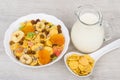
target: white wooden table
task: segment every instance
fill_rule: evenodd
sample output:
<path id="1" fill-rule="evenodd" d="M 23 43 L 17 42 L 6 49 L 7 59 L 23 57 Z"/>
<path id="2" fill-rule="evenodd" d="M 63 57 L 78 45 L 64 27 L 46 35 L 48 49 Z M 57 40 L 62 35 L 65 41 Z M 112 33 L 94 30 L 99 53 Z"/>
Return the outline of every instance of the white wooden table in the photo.
<path id="1" fill-rule="evenodd" d="M 102 12 L 104 16 L 104 19 L 108 21 L 110 24 L 110 25 L 114 27 L 113 32 L 113 39 L 110 41 L 104 44 L 105 45 L 110 42 L 120 37 L 120 0 L 0 0 L 0 44 L 0 80 L 83 80 L 81 79 L 76 77 L 69 72 L 65 66 L 64 61 L 63 63 L 63 58 L 58 62 L 49 67 L 37 69 L 31 69 L 22 67 L 12 61 L 5 53 L 3 45 L 4 34 L 9 25 L 18 18 L 22 16 L 27 15 L 33 13 L 45 13 L 53 15 L 57 17 L 63 21 L 70 31 L 73 24 L 76 20 L 76 18 L 74 14 L 74 10 L 80 5 L 90 4 L 93 5 L 97 6 Z M 113 51 L 108 54 L 104 55 L 98 62 L 95 67 L 95 69 L 91 78 L 93 79 L 91 80 L 120 80 L 120 49 L 118 49 Z M 76 51 L 76 50 L 72 44 L 70 44 L 68 52 L 71 51 Z"/>

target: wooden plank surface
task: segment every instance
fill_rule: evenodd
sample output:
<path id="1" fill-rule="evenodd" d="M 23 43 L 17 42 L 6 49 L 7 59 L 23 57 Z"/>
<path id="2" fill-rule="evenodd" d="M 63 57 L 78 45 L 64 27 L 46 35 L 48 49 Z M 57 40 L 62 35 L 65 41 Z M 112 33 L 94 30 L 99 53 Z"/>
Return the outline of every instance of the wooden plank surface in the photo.
<path id="1" fill-rule="evenodd" d="M 113 28 L 113 38 L 112 40 L 105 43 L 104 45 L 105 45 L 114 40 L 120 37 L 120 0 L 0 0 L 0 44 L 0 80 L 83 80 L 83 79 L 78 78 L 73 75 L 69 72 L 65 66 L 63 59 L 63 57 L 61 60 L 49 67 L 38 69 L 28 69 L 20 66 L 13 62 L 5 53 L 3 45 L 4 33 L 11 23 L 20 17 L 26 15 L 34 13 L 45 13 L 53 15 L 57 17 L 63 21 L 69 30 L 70 31 L 73 24 L 76 20 L 76 16 L 74 15 L 74 11 L 79 5 L 83 5 L 90 4 L 95 6 L 101 10 L 103 14 L 104 18 L 104 20 L 108 21 L 109 23 Z M 91 75 L 92 80 L 120 80 L 120 49 L 118 49 L 113 51 L 108 54 L 104 55 L 97 63 L 95 67 L 95 69 L 92 76 Z M 70 51 L 76 51 L 76 50 L 72 44 L 72 42 L 69 47 L 68 53 Z M 88 78 L 84 79 L 84 80 L 88 80 Z"/>

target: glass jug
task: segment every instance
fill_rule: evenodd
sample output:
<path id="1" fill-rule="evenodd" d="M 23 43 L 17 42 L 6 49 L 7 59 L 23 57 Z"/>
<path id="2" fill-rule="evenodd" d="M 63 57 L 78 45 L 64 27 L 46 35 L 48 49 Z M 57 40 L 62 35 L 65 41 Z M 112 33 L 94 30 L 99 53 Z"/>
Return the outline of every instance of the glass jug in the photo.
<path id="1" fill-rule="evenodd" d="M 107 26 L 109 25 L 104 25 L 103 21 L 103 17 L 100 11 L 96 10 L 93 6 L 80 6 L 75 12 L 76 15 L 78 20 L 75 23 L 72 28 L 71 33 L 71 38 L 74 45 L 78 50 L 84 53 L 90 53 L 95 51 L 100 48 L 103 43 L 104 39 L 105 41 L 105 37 L 106 35 L 107 36 L 106 39 L 111 38 L 111 33 L 110 35 L 111 29 L 112 31 L 111 27 Z M 106 34 L 105 36 L 105 33 L 105 29 L 106 27 L 109 32 L 109 34 Z"/>

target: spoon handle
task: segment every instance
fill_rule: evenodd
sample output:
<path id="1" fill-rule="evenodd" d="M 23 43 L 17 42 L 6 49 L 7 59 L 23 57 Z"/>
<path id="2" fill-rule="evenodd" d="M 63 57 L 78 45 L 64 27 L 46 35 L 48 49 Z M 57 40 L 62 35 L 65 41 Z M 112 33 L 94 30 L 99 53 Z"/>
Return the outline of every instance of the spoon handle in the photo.
<path id="1" fill-rule="evenodd" d="M 107 45 L 95 52 L 89 55 L 92 57 L 97 61 L 100 57 L 109 52 L 120 47 L 120 39 L 116 40 Z"/>

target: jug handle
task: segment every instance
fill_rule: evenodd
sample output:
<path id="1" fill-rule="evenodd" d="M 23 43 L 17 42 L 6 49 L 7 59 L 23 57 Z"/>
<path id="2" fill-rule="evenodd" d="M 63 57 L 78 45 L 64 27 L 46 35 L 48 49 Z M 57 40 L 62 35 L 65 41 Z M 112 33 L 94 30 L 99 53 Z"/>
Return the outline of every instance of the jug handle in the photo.
<path id="1" fill-rule="evenodd" d="M 77 8 L 74 12 L 74 13 L 79 20 L 80 10 L 80 8 L 83 6 L 81 6 L 77 7 Z"/>

